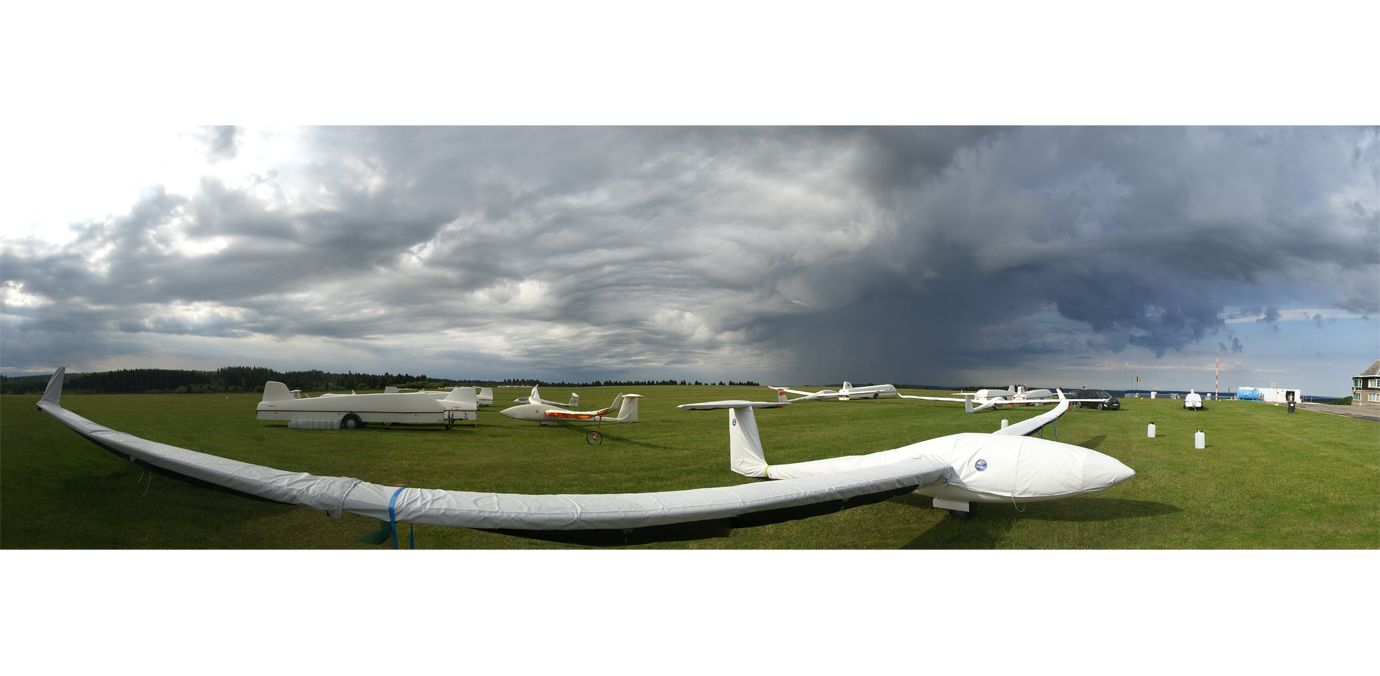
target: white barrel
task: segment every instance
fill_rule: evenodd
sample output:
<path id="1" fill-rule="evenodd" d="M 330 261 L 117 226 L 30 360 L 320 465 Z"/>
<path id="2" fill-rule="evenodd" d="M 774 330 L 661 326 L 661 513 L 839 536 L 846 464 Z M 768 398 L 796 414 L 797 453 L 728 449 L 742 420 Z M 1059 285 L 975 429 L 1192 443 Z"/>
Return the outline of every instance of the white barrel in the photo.
<path id="1" fill-rule="evenodd" d="M 289 429 L 296 429 L 297 427 L 297 420 L 293 419 L 289 419 L 289 426 L 288 424 Z"/>
<path id="2" fill-rule="evenodd" d="M 1148 424 L 1147 431 L 1147 438 L 1155 438 L 1155 424 L 1152 422 Z"/>
<path id="3" fill-rule="evenodd" d="M 1007 419 L 1002 419 L 1001 422 L 1001 428 L 1004 429 L 1008 427 L 1009 425 L 1009 420 Z"/>
<path id="4" fill-rule="evenodd" d="M 333 429 L 338 430 L 340 426 L 339 421 L 338 419 L 331 421 L 331 429 Z"/>
<path id="5" fill-rule="evenodd" d="M 1204 432 L 1200 428 L 1195 434 L 1194 441 L 1195 439 L 1195 449 L 1205 449 L 1205 436 Z"/>

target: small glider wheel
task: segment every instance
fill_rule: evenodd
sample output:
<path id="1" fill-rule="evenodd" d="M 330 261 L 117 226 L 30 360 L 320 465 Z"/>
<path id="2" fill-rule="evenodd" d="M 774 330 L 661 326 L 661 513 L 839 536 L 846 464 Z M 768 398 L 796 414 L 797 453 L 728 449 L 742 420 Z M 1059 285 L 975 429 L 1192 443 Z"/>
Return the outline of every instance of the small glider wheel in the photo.
<path id="1" fill-rule="evenodd" d="M 973 511 L 969 511 L 953 510 L 948 510 L 952 516 L 956 519 L 964 520 L 971 519 L 973 515 Z"/>
<path id="2" fill-rule="evenodd" d="M 364 426 L 364 424 L 357 415 L 351 413 L 346 415 L 341 421 L 341 427 L 348 429 L 356 429 Z"/>
<path id="3" fill-rule="evenodd" d="M 588 444 L 594 446 L 601 445 L 602 441 L 602 435 L 597 431 L 591 431 L 586 436 L 586 440 Z"/>

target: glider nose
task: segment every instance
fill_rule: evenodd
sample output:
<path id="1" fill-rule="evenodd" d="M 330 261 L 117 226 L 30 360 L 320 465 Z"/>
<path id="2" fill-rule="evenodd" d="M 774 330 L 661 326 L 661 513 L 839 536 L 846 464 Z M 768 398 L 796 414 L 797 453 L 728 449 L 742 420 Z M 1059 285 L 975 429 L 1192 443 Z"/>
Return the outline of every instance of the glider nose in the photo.
<path id="1" fill-rule="evenodd" d="M 514 408 L 508 408 L 500 411 L 503 416 L 511 418 L 515 418 L 516 416 L 514 412 Z"/>
<path id="2" fill-rule="evenodd" d="M 1134 476 L 1136 472 L 1118 460 L 1104 454 L 1094 452 L 1084 459 L 1083 468 L 1083 481 L 1087 490 L 1094 491 L 1101 491 L 1116 485 Z"/>

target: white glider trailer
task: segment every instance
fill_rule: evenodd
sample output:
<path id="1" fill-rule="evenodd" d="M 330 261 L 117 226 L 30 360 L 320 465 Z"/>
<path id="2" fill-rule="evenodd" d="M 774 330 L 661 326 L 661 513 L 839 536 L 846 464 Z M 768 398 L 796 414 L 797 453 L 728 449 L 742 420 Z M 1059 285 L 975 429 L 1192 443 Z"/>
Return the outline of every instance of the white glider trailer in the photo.
<path id="1" fill-rule="evenodd" d="M 257 419 L 263 421 L 286 420 L 293 426 L 322 424 L 331 428 L 355 429 L 369 423 L 388 425 L 399 423 L 422 424 L 444 424 L 448 430 L 456 420 L 477 421 L 477 403 L 473 387 L 456 387 L 444 398 L 437 398 L 426 392 L 402 392 L 363 394 L 327 394 L 314 398 L 295 396 L 282 382 L 268 381 L 265 386 L 263 398 L 257 407 Z M 317 423 L 304 423 L 300 421 L 321 421 Z"/>

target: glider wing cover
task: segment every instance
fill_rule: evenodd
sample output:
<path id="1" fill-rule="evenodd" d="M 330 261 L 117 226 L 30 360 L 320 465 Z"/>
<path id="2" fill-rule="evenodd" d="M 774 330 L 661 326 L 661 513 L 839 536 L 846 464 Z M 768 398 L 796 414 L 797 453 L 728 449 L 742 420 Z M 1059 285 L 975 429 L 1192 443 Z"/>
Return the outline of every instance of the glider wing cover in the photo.
<path id="1" fill-rule="evenodd" d="M 1070 405 L 1068 400 L 1061 400 L 1059 404 L 1052 410 L 1024 421 L 1014 424 L 992 433 L 998 435 L 1027 436 L 1034 433 L 1047 424 L 1054 422 L 1068 410 Z"/>
<path id="2" fill-rule="evenodd" d="M 99 425 L 61 407 L 59 400 L 64 369 L 58 369 L 38 407 L 92 443 L 118 455 L 180 475 L 267 500 L 307 506 L 337 518 L 343 511 L 387 521 L 391 515 L 399 522 L 467 528 L 537 530 L 624 529 L 726 518 L 762 511 L 808 505 L 921 486 L 933 482 L 935 469 L 929 461 L 906 461 L 826 475 L 771 482 L 757 482 L 733 486 L 638 494 L 534 495 L 486 493 L 384 486 L 346 477 L 324 477 L 284 471 L 223 458 L 143 439 Z"/>

